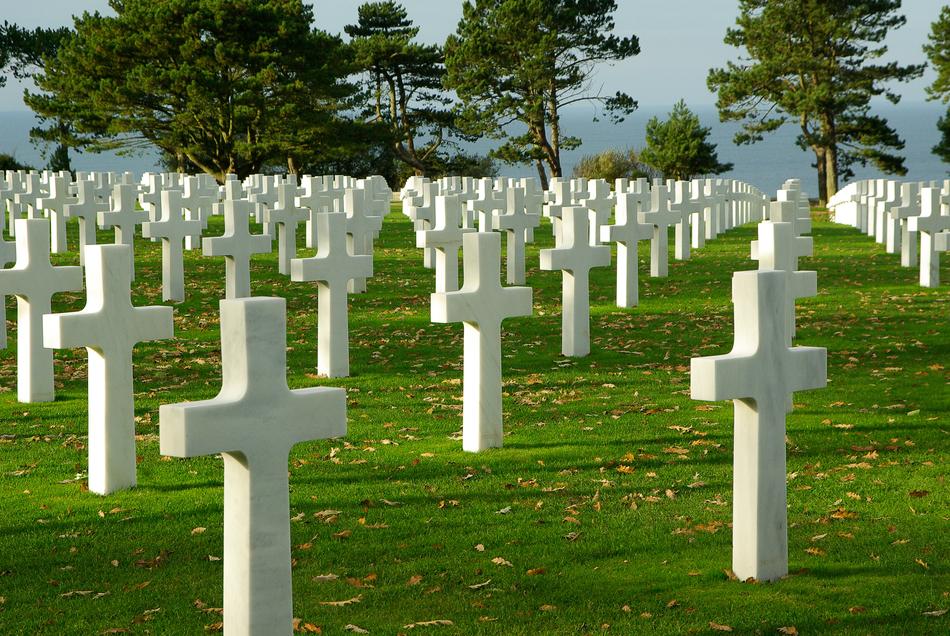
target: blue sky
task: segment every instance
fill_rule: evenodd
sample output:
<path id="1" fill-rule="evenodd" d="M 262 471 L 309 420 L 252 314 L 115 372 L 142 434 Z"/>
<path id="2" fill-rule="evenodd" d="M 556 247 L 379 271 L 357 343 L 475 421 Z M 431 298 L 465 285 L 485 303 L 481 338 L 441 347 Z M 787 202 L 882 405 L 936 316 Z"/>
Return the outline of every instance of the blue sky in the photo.
<path id="1" fill-rule="evenodd" d="M 639 37 L 642 51 L 640 55 L 611 67 L 599 69 L 596 81 L 608 94 L 623 89 L 644 105 L 669 105 L 684 97 L 689 105 L 712 104 L 716 99 L 707 90 L 705 80 L 708 68 L 721 65 L 736 56 L 736 50 L 721 43 L 725 30 L 734 23 L 737 12 L 737 0 L 618 0 L 617 33 L 625 35 L 632 33 Z M 887 43 L 890 50 L 886 59 L 906 63 L 923 62 L 922 45 L 942 5 L 942 0 L 907 0 L 902 10 L 909 20 L 905 27 L 890 34 Z M 37 2 L 17 2 L 4 0 L 3 18 L 26 27 L 71 25 L 71 15 L 85 11 L 109 11 L 107 0 L 41 0 Z M 461 15 L 461 0 L 402 0 L 412 18 L 421 28 L 420 39 L 430 42 L 442 42 L 454 29 Z M 340 34 L 344 25 L 354 22 L 361 0 L 315 0 L 315 18 L 321 29 Z M 11 79 L 0 91 L 0 111 L 26 110 L 21 97 L 24 86 Z M 933 79 L 929 71 L 922 80 L 895 86 L 906 102 L 921 102 L 924 98 L 923 87 Z"/>

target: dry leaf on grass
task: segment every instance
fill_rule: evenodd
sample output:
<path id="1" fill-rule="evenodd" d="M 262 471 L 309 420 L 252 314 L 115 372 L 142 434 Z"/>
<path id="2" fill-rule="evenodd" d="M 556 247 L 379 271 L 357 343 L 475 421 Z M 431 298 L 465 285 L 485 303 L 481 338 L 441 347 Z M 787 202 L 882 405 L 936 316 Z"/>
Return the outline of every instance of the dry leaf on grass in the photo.
<path id="1" fill-rule="evenodd" d="M 731 632 L 734 630 L 731 626 L 710 621 L 709 626 L 713 631 Z"/>
<path id="2" fill-rule="evenodd" d="M 492 563 L 503 566 L 513 567 L 512 563 L 502 557 L 496 557 L 492 559 Z"/>
<path id="3" fill-rule="evenodd" d="M 319 604 L 325 606 L 340 607 L 347 606 L 361 602 L 362 598 L 362 594 L 361 594 L 349 599 L 338 601 L 320 601 Z"/>
<path id="4" fill-rule="evenodd" d="M 436 620 L 422 621 L 408 624 L 403 626 L 404 629 L 411 629 L 419 627 L 444 626 L 454 626 L 454 624 L 451 620 L 443 619 L 434 619 Z"/>
<path id="5" fill-rule="evenodd" d="M 481 583 L 470 585 L 468 587 L 473 590 L 481 589 L 481 588 L 485 587 L 490 584 L 492 580 L 490 579 L 489 579 Z"/>

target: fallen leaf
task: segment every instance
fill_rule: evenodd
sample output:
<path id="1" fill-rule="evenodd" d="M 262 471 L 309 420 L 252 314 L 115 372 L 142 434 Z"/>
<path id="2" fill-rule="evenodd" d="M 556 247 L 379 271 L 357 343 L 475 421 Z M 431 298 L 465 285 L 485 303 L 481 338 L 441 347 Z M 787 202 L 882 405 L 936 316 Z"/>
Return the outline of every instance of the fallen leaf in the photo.
<path id="1" fill-rule="evenodd" d="M 417 585 L 423 580 L 423 576 L 418 574 L 410 577 L 406 582 L 406 586 L 412 586 Z"/>
<path id="2" fill-rule="evenodd" d="M 849 613 L 853 615 L 860 614 L 866 612 L 866 608 L 861 606 L 854 606 L 849 608 Z"/>
<path id="3" fill-rule="evenodd" d="M 204 527 L 196 527 L 191 530 L 191 535 L 196 535 L 203 534 L 207 529 Z"/>
<path id="4" fill-rule="evenodd" d="M 777 628 L 777 631 L 782 634 L 789 636 L 797 636 L 798 632 L 797 628 L 793 626 L 785 626 Z"/>
<path id="5" fill-rule="evenodd" d="M 411 623 L 403 626 L 404 629 L 412 629 L 418 627 L 443 626 L 454 626 L 454 624 L 451 620 L 443 619 L 437 619 L 433 620 Z"/>
<path id="6" fill-rule="evenodd" d="M 349 538 L 352 534 L 352 530 L 344 530 L 333 534 L 332 535 L 333 538 L 342 540 Z"/>
<path id="7" fill-rule="evenodd" d="M 923 490 L 914 490 L 909 492 L 909 496 L 916 498 L 921 498 L 929 495 L 929 491 Z"/>
<path id="8" fill-rule="evenodd" d="M 917 558 L 916 560 L 915 558 L 915 562 L 922 567 L 927 570 L 929 570 L 929 565 L 921 559 Z"/>
<path id="9" fill-rule="evenodd" d="M 510 567 L 513 567 L 512 563 L 502 557 L 496 557 L 491 560 L 493 564 Z"/>
<path id="10" fill-rule="evenodd" d="M 338 601 L 320 601 L 319 604 L 325 606 L 339 607 L 348 606 L 353 604 L 360 603 L 362 599 L 362 594 L 360 594 L 355 597 L 349 599 Z"/>
<path id="11" fill-rule="evenodd" d="M 358 626 L 354 624 L 348 624 L 344 626 L 344 631 L 361 634 L 369 634 L 369 631 Z"/>
<path id="12" fill-rule="evenodd" d="M 531 569 L 527 570 L 526 574 L 529 576 L 533 576 L 542 575 L 546 573 L 546 569 L 544 568 L 533 568 L 535 569 Z"/>
<path id="13" fill-rule="evenodd" d="M 539 610 L 547 612 L 548 611 L 554 611 L 558 608 L 554 605 L 548 604 L 544 604 L 539 607 Z"/>
<path id="14" fill-rule="evenodd" d="M 474 547 L 475 550 L 479 552 L 484 552 L 486 547 L 482 544 L 476 544 Z"/>
<path id="15" fill-rule="evenodd" d="M 487 586 L 491 583 L 492 579 L 489 579 L 481 583 L 470 585 L 469 584 L 469 589 L 475 590 L 483 588 Z"/>
<path id="16" fill-rule="evenodd" d="M 949 609 L 943 609 L 939 610 L 929 611 L 922 612 L 924 616 L 937 617 L 941 616 L 947 613 Z"/>
<path id="17" fill-rule="evenodd" d="M 713 631 L 731 632 L 734 630 L 730 625 L 720 624 L 710 621 L 709 626 Z"/>

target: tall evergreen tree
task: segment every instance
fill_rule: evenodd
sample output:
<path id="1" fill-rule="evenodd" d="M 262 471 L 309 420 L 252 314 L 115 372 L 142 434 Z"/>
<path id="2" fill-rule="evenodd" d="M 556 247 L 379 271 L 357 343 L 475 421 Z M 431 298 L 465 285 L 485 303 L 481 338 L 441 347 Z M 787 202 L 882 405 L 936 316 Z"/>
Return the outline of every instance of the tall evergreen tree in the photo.
<path id="1" fill-rule="evenodd" d="M 460 125 L 467 133 L 505 141 L 492 155 L 508 163 L 534 163 L 543 184 L 547 185 L 547 176 L 562 176 L 561 151 L 578 147 L 582 140 L 566 134 L 561 122 L 562 108 L 581 102 L 598 102 L 618 121 L 636 108 L 636 102 L 626 93 L 605 96 L 591 91 L 592 78 L 598 64 L 626 59 L 639 53 L 639 42 L 635 36 L 619 37 L 613 34 L 615 0 L 466 0 L 457 30 L 446 42 L 446 86 L 456 91 L 461 101 Z"/>
<path id="2" fill-rule="evenodd" d="M 244 176 L 268 166 L 286 163 L 291 171 L 315 153 L 333 153 L 348 139 L 346 122 L 340 117 L 355 89 L 343 79 L 351 72 L 350 54 L 339 38 L 312 29 L 312 8 L 298 0 L 109 0 L 115 16 L 85 13 L 75 20 L 75 36 L 68 39 L 35 80 L 42 93 L 29 94 L 26 101 L 39 115 L 67 120 L 93 149 L 113 148 L 128 151 L 151 145 L 177 159 L 178 168 L 193 165 L 221 180 L 230 171 Z"/>
<path id="3" fill-rule="evenodd" d="M 439 161 L 439 151 L 447 145 L 447 137 L 454 127 L 454 116 L 449 106 L 453 99 L 441 88 L 445 72 L 443 52 L 441 46 L 421 44 L 415 41 L 419 30 L 408 17 L 406 8 L 391 0 L 380 2 L 368 2 L 358 7 L 358 22 L 343 28 L 350 37 L 356 65 L 366 74 L 364 86 L 368 97 L 367 121 L 383 124 L 388 132 L 389 146 L 396 159 L 406 164 L 418 175 L 428 175 Z"/>
<path id="4" fill-rule="evenodd" d="M 711 129 L 702 126 L 697 115 L 687 108 L 685 101 L 681 100 L 674 105 L 667 120 L 661 122 L 656 116 L 650 119 L 646 127 L 646 146 L 640 154 L 640 160 L 661 172 L 666 179 L 687 180 L 700 175 L 720 174 L 732 170 L 733 164 L 719 162 L 715 144 L 707 140 Z"/>
<path id="5" fill-rule="evenodd" d="M 938 18 L 932 25 L 927 44 L 923 47 L 926 54 L 937 75 L 934 81 L 927 89 L 929 99 L 940 100 L 946 105 L 950 100 L 950 6 L 944 6 Z M 950 106 L 947 111 L 938 122 L 937 127 L 941 134 L 941 138 L 936 145 L 932 148 L 932 152 L 938 156 L 946 163 L 950 163 Z"/>
<path id="6" fill-rule="evenodd" d="M 924 66 L 876 62 L 888 49 L 883 43 L 888 31 L 901 27 L 907 20 L 899 12 L 901 0 L 740 0 L 736 28 L 728 29 L 724 42 L 744 50 L 747 55 L 721 69 L 711 69 L 708 78 L 709 88 L 718 94 L 718 108 L 722 121 L 742 121 L 742 130 L 736 136 L 736 143 L 753 143 L 787 123 L 797 125 L 801 132 L 797 140 L 799 147 L 813 150 L 818 175 L 819 199 L 823 202 L 837 191 L 840 179 L 852 176 L 851 165 L 872 163 L 886 173 L 905 174 L 903 159 L 898 152 L 905 144 L 885 119 L 870 112 L 870 98 L 881 95 L 895 104 L 901 97 L 885 86 L 890 81 L 907 81 L 920 76 Z"/>

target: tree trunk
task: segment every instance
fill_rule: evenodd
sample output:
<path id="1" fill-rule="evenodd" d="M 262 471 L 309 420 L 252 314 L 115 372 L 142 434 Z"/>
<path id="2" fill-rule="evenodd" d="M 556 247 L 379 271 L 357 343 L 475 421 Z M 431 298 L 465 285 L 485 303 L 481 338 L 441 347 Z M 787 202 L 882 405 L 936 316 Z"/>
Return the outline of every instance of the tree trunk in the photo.
<path id="1" fill-rule="evenodd" d="M 838 188 L 837 148 L 835 144 L 831 144 L 827 150 L 826 155 L 826 198 L 820 200 L 820 205 L 824 206 L 827 202 L 827 198 L 831 197 L 837 192 Z"/>
<path id="2" fill-rule="evenodd" d="M 562 171 L 560 157 L 560 126 L 556 88 L 552 86 L 550 90 L 548 103 L 549 117 L 551 124 L 551 136 L 550 143 L 551 149 L 549 161 L 551 168 L 552 177 L 562 177 Z"/>
<path id="3" fill-rule="evenodd" d="M 819 189 L 818 196 L 819 202 L 823 205 L 827 200 L 827 149 L 822 147 L 813 147 L 816 157 L 816 164 L 818 176 L 818 185 Z"/>
<path id="4" fill-rule="evenodd" d="M 544 165 L 544 163 L 540 160 L 535 160 L 536 167 L 538 172 L 540 184 L 542 190 L 548 190 L 548 179 Z"/>

